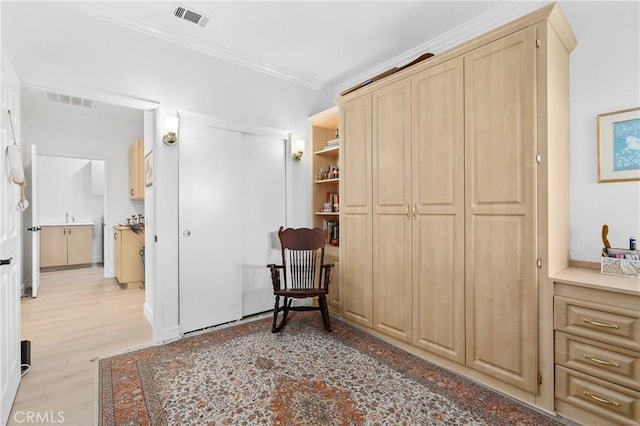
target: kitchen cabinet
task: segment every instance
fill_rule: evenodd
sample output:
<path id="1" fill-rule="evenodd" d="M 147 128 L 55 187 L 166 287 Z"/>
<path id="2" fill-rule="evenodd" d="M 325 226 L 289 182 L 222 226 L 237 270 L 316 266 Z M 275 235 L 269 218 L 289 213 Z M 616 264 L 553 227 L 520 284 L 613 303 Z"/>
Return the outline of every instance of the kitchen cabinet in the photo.
<path id="1" fill-rule="evenodd" d="M 132 200 L 144 200 L 144 141 L 142 138 L 138 138 L 130 147 L 129 152 L 129 198 Z"/>
<path id="2" fill-rule="evenodd" d="M 568 145 L 568 77 L 569 53 L 577 42 L 558 4 L 552 4 L 487 34 L 339 98 L 342 159 L 346 168 L 341 175 L 341 221 L 342 316 L 348 321 L 371 329 L 394 343 L 411 345 L 413 351 L 495 388 L 549 410 L 553 409 L 553 292 L 547 276 L 568 266 Z"/>
<path id="3" fill-rule="evenodd" d="M 640 292 L 637 284 L 633 290 L 626 277 L 604 277 L 596 270 L 581 270 L 577 268 L 570 268 L 554 278 L 555 378 L 555 408 L 560 414 L 577 422 L 593 425 L 636 425 L 640 423 L 640 325 Z M 608 287 L 601 285 L 604 280 Z"/>
<path id="4" fill-rule="evenodd" d="M 68 225 L 42 226 L 40 240 L 40 264 L 41 268 L 61 267 L 67 266 L 86 265 L 91 265 L 93 261 L 93 225 Z"/>
<path id="5" fill-rule="evenodd" d="M 144 281 L 144 267 L 140 253 L 144 246 L 144 230 L 142 229 L 135 232 L 130 228 L 126 226 L 117 226 L 113 228 L 114 248 L 114 265 L 116 278 L 119 284 L 124 285 L 128 288 L 140 288 Z"/>

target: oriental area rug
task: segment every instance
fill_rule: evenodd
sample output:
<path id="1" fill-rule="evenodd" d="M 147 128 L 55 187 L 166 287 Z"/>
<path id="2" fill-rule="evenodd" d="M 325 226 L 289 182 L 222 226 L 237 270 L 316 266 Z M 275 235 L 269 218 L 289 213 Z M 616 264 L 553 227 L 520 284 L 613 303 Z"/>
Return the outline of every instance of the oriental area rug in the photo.
<path id="1" fill-rule="evenodd" d="M 333 333 L 325 333 L 319 313 L 294 312 L 290 315 L 288 323 L 280 333 L 272 334 L 270 318 L 248 322 L 187 337 L 169 344 L 142 349 L 99 360 L 98 424 L 103 426 L 122 425 L 442 425 L 562 425 L 559 421 L 386 343 L 336 319 L 332 319 Z"/>

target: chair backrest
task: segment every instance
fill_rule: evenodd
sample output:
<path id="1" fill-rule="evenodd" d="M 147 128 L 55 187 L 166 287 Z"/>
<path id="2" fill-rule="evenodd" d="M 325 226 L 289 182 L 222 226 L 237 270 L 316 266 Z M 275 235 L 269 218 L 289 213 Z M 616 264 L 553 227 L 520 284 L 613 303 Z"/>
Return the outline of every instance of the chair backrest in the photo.
<path id="1" fill-rule="evenodd" d="M 310 229 L 308 228 L 289 228 L 285 229 L 281 227 L 278 234 L 281 243 L 282 251 L 282 260 L 284 267 L 284 285 L 286 289 L 304 290 L 319 289 L 324 287 L 324 283 L 322 266 L 324 261 L 325 232 L 319 228 Z"/>

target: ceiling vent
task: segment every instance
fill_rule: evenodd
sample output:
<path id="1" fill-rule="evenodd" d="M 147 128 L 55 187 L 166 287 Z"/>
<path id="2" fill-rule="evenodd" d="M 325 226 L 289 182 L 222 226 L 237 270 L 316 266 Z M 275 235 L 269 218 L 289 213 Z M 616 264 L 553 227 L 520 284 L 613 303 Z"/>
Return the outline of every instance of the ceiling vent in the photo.
<path id="1" fill-rule="evenodd" d="M 204 27 L 206 26 L 210 19 L 200 13 L 181 5 L 176 5 L 174 8 L 173 15 L 179 19 L 183 19 L 201 26 Z"/>
<path id="2" fill-rule="evenodd" d="M 59 93 L 44 91 L 44 96 L 47 101 L 82 107 L 96 109 L 97 103 L 95 100 L 83 98 Z"/>

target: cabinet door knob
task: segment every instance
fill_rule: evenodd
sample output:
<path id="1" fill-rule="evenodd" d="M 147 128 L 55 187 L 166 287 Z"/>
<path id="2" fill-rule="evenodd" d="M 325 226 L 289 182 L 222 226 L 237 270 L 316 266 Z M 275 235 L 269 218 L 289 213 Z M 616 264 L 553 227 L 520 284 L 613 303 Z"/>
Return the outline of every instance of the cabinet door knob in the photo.
<path id="1" fill-rule="evenodd" d="M 183 236 L 188 237 L 191 235 L 191 231 L 190 230 L 186 230 L 183 232 Z"/>
<path id="2" fill-rule="evenodd" d="M 117 233 L 114 233 L 114 239 L 118 240 L 117 239 Z"/>
<path id="3" fill-rule="evenodd" d="M 131 189 L 130 191 L 130 195 L 133 196 L 134 196 L 134 189 Z"/>

